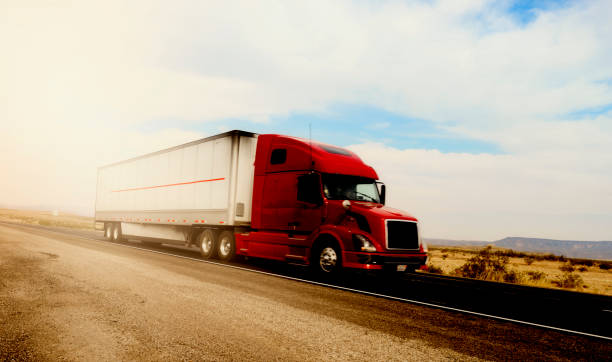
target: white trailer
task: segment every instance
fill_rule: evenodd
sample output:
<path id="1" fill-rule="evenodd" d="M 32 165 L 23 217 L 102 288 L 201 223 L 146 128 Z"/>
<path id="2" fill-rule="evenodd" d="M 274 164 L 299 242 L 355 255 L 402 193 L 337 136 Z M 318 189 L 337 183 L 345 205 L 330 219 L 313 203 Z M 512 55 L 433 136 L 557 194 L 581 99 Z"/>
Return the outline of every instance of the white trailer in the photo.
<path id="1" fill-rule="evenodd" d="M 219 231 L 249 226 L 251 221 L 252 195 L 257 134 L 240 131 L 232 131 L 98 168 L 95 220 L 103 226 L 107 237 L 111 239 L 134 238 L 147 241 L 191 244 L 198 230 L 206 229 Z"/>

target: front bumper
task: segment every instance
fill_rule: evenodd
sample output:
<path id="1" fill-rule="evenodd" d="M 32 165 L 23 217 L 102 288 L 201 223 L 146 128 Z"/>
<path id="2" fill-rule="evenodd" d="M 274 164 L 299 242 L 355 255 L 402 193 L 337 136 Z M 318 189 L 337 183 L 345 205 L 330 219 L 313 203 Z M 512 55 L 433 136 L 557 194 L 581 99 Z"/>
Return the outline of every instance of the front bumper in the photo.
<path id="1" fill-rule="evenodd" d="M 381 269 L 397 270 L 397 265 L 406 265 L 406 271 L 413 271 L 418 269 L 427 263 L 427 253 L 369 253 L 345 251 L 343 254 L 343 266 L 347 268 L 352 268 L 370 270 L 383 270 Z"/>

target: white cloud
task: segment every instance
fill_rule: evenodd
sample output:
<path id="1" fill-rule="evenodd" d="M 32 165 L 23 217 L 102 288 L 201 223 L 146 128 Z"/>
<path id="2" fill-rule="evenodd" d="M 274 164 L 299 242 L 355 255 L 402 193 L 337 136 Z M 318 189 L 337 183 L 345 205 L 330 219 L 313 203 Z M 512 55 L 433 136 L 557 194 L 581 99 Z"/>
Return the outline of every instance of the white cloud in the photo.
<path id="1" fill-rule="evenodd" d="M 506 155 L 443 153 L 436 150 L 402 150 L 374 143 L 349 146 L 378 171 L 379 177 L 389 185 L 389 205 L 407 210 L 420 218 L 426 227 L 425 235 L 431 237 L 496 240 L 510 235 L 515 235 L 569 239 L 603 239 L 608 235 L 609 217 L 612 213 L 612 189 L 609 182 L 612 177 L 612 171 L 606 169 L 604 174 L 593 172 L 582 164 L 583 157 L 572 158 L 570 153 L 561 155 L 544 152 L 525 154 Z"/>
<path id="2" fill-rule="evenodd" d="M 19 99 L 43 99 L 47 103 L 64 105 L 75 99 L 81 107 L 68 114 L 91 113 L 92 108 L 105 109 L 109 118 L 139 123 L 154 118 L 172 117 L 182 120 L 200 120 L 236 117 L 259 119 L 291 111 L 321 109 L 333 102 L 366 103 L 437 122 L 460 122 L 470 126 L 553 117 L 570 111 L 611 102 L 610 86 L 598 81 L 612 78 L 612 52 L 607 45 L 612 39 L 605 25 L 612 14 L 612 6 L 606 1 L 578 4 L 569 9 L 542 13 L 535 22 L 524 27 L 511 22 L 491 1 L 381 2 L 376 4 L 359 2 L 220 2 L 185 1 L 170 5 L 164 2 L 107 2 L 103 4 L 71 3 L 53 8 L 4 9 L 2 35 L 11 52 L 2 65 L 13 84 L 22 89 Z"/>
<path id="3" fill-rule="evenodd" d="M 363 149 L 374 161 L 378 152 L 394 159 L 394 166 L 419 180 L 422 193 L 412 195 L 430 220 L 435 210 L 448 209 L 445 221 L 435 221 L 436 229 L 448 224 L 448 237 L 454 237 L 453 231 L 479 234 L 456 220 L 478 219 L 478 213 L 492 225 L 501 226 L 493 215 L 522 215 L 527 205 L 535 220 L 552 219 L 539 229 L 553 234 L 570 226 L 558 227 L 551 215 L 563 214 L 586 221 L 588 214 L 612 216 L 597 200 L 609 200 L 612 163 L 609 152 L 612 133 L 610 114 L 594 119 L 567 120 L 565 114 L 612 103 L 612 33 L 609 29 L 612 7 L 609 1 L 577 2 L 568 8 L 539 12 L 535 22 L 523 26 L 504 13 L 499 2 L 442 0 L 437 2 L 413 1 L 354 2 L 350 1 L 266 2 L 235 1 L 213 2 L 187 1 L 23 2 L 3 2 L 0 6 L 0 41 L 4 55 L 0 59 L 0 140 L 1 160 L 0 201 L 25 204 L 46 203 L 69 205 L 74 209 L 88 210 L 95 187 L 91 175 L 97 165 L 196 138 L 201 134 L 181 130 L 189 123 L 238 118 L 267 122 L 271 117 L 296 112 L 321 112 L 334 103 L 363 104 L 434 122 L 453 132 L 498 144 L 507 154 L 499 156 L 442 154 L 432 150 Z M 403 173 L 384 166 L 388 178 L 412 193 L 413 179 L 402 180 Z M 159 132 L 139 132 L 150 120 L 162 125 Z M 580 235 L 609 235 L 596 226 Z M 412 174 L 416 163 L 423 174 Z M 458 216 L 460 206 L 471 209 Z M 414 199 L 406 198 L 408 210 Z"/>

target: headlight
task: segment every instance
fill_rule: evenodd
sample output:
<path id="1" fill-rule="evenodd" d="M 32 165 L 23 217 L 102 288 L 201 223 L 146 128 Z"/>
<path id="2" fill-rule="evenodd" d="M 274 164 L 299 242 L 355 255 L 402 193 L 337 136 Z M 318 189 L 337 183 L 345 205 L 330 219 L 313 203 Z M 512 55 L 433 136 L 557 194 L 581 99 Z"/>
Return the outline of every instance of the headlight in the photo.
<path id="1" fill-rule="evenodd" d="M 352 237 L 356 250 L 360 251 L 371 252 L 376 252 L 376 248 L 375 247 L 372 243 L 366 236 L 359 234 L 353 234 Z"/>

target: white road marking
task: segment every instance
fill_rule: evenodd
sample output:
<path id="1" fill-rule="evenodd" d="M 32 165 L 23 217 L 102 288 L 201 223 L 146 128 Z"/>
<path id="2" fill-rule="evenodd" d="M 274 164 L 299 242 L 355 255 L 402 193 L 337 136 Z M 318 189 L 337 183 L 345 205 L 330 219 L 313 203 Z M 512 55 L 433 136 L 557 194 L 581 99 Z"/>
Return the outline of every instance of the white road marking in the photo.
<path id="1" fill-rule="evenodd" d="M 206 260 L 179 255 L 128 245 L 76 235 L 72 235 L 85 239 L 103 243 L 111 243 L 115 245 L 160 254 L 205 263 L 251 272 L 302 282 L 367 295 L 393 300 L 431 307 L 446 310 L 483 317 L 525 325 L 591 337 L 612 341 L 612 337 L 603 336 L 594 334 L 561 328 L 535 323 L 482 313 L 461 309 L 419 301 L 355 289 L 293 277 L 262 271 Z M 609 310 L 602 310 L 608 312 L 612 312 Z M 55 232 L 61 234 L 66 234 L 59 232 Z"/>

